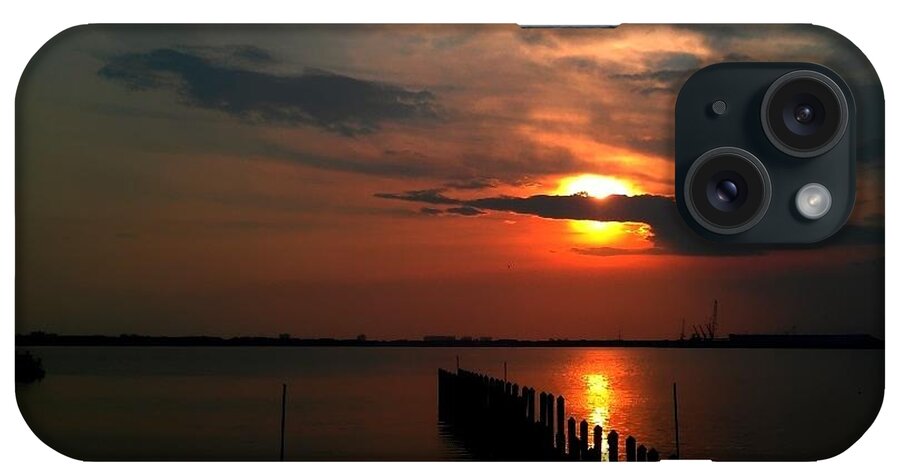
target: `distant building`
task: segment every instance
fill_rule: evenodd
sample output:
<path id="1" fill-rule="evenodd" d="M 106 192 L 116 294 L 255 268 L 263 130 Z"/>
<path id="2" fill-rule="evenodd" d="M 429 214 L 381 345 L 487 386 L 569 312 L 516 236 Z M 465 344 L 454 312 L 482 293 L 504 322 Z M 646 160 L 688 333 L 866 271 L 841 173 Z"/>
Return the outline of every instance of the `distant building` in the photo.
<path id="1" fill-rule="evenodd" d="M 489 336 L 480 336 L 482 337 L 478 337 L 478 341 L 483 342 L 489 342 L 493 340 L 493 338 Z"/>
<path id="2" fill-rule="evenodd" d="M 451 342 L 456 341 L 456 337 L 451 335 L 452 336 L 432 335 L 427 335 L 423 337 L 423 341 L 428 342 Z"/>
<path id="3" fill-rule="evenodd" d="M 292 336 L 288 333 L 283 333 L 279 334 L 279 339 L 284 340 L 289 340 L 291 337 Z"/>
<path id="4" fill-rule="evenodd" d="M 364 334 L 359 334 L 356 338 L 357 341 L 363 342 L 367 340 L 367 336 Z"/>
<path id="5" fill-rule="evenodd" d="M 466 342 L 470 342 L 474 340 L 473 339 L 471 336 L 464 336 L 460 338 L 460 341 Z"/>

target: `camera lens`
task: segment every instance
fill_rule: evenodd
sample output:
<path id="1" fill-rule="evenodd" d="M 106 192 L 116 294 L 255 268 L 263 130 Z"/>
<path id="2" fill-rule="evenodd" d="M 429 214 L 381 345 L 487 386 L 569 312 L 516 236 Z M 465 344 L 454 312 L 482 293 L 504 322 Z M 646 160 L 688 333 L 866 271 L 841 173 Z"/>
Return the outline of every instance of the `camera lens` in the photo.
<path id="1" fill-rule="evenodd" d="M 814 109 L 810 106 L 806 104 L 802 104 L 795 108 L 794 113 L 794 119 L 798 122 L 802 124 L 808 124 L 812 122 L 815 117 L 815 113 Z"/>
<path id="2" fill-rule="evenodd" d="M 814 71 L 801 70 L 789 73 L 777 79 L 768 89 L 763 99 L 761 117 L 764 131 L 772 143 L 781 151 L 796 157 L 806 158 L 820 155 L 828 151 L 842 138 L 847 127 L 849 113 L 846 97 L 834 81 L 822 74 Z"/>
<path id="3" fill-rule="evenodd" d="M 738 190 L 737 186 L 733 181 L 727 180 L 721 180 L 716 187 L 716 194 L 719 201 L 728 203 L 732 203 L 738 196 Z"/>
<path id="4" fill-rule="evenodd" d="M 745 231 L 755 225 L 764 215 L 768 207 L 771 195 L 771 184 L 767 173 L 762 163 L 750 153 L 742 149 L 731 147 L 723 147 L 711 150 L 700 156 L 692 165 L 688 171 L 684 189 L 685 203 L 693 218 L 706 229 L 719 234 L 735 234 Z"/>

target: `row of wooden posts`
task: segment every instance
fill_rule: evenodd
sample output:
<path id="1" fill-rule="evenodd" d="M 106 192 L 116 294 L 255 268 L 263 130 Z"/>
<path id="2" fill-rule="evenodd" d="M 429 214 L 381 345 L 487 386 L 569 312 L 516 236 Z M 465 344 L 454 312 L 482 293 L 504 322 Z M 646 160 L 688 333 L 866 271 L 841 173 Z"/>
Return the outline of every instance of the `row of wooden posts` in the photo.
<path id="1" fill-rule="evenodd" d="M 577 422 L 573 416 L 565 420 L 565 397 L 542 392 L 536 397 L 536 389 L 512 383 L 461 369 L 453 372 L 438 368 L 438 417 L 454 437 L 476 458 L 486 460 L 554 460 L 601 461 L 603 429 L 597 424 L 589 435 L 588 421 Z M 659 453 L 653 448 L 648 449 L 643 445 L 637 445 L 634 437 L 628 436 L 625 440 L 625 461 L 659 461 Z M 619 434 L 613 429 L 606 436 L 608 447 L 608 461 L 619 461 Z"/>

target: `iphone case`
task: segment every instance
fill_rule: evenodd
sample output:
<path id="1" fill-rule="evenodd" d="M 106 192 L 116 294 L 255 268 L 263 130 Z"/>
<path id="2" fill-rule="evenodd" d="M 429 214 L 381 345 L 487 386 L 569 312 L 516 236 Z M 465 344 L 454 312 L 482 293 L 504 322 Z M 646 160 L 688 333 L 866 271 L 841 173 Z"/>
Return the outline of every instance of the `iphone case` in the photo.
<path id="1" fill-rule="evenodd" d="M 16 100 L 16 393 L 21 412 L 36 436 L 57 452 L 84 460 L 541 460 L 650 461 L 669 458 L 727 460 L 817 460 L 840 454 L 860 437 L 879 412 L 884 386 L 884 98 L 872 65 L 850 41 L 830 30 L 812 25 L 628 25 L 588 28 L 499 25 L 90 25 L 71 28 L 45 44 L 23 72 Z M 806 246 L 720 247 L 675 224 L 674 120 L 676 95 L 690 75 L 714 63 L 746 61 L 820 63 L 845 79 L 856 105 L 856 203 L 846 227 L 824 242 Z"/>

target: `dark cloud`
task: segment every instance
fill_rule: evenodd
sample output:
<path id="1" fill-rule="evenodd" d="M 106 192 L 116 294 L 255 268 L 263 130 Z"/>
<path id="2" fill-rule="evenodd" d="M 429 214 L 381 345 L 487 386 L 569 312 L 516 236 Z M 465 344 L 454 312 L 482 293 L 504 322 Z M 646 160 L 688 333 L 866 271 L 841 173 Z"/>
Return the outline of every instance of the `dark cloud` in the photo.
<path id="1" fill-rule="evenodd" d="M 258 47 L 251 45 L 238 45 L 233 47 L 233 55 L 241 59 L 255 63 L 266 63 L 274 61 L 274 58 L 266 51 Z"/>
<path id="2" fill-rule="evenodd" d="M 493 179 L 481 178 L 476 178 L 467 180 L 450 182 L 445 183 L 444 186 L 448 188 L 462 190 L 477 190 L 491 188 L 495 188 L 497 185 L 497 181 Z"/>
<path id="3" fill-rule="evenodd" d="M 626 196 L 614 195 L 601 199 L 580 195 L 563 196 L 551 195 L 538 195 L 526 197 L 501 196 L 463 200 L 454 199 L 443 195 L 439 189 L 434 189 L 392 194 L 376 194 L 376 197 L 428 203 L 455 204 L 460 206 L 445 211 L 451 213 L 480 214 L 484 209 L 536 216 L 551 219 L 588 220 L 645 223 L 651 227 L 650 239 L 654 246 L 646 250 L 622 250 L 610 247 L 596 248 L 579 248 L 572 250 L 585 255 L 604 256 L 623 254 L 734 255 L 760 254 L 773 247 L 759 247 L 718 243 L 703 239 L 691 231 L 678 212 L 673 197 L 653 195 Z M 848 225 L 828 241 L 835 244 L 872 244 L 883 240 L 884 228 Z"/>
<path id="4" fill-rule="evenodd" d="M 675 29 L 701 34 L 704 38 L 709 48 L 715 51 L 733 51 L 740 50 L 741 42 L 757 40 L 761 38 L 790 38 L 811 28 L 818 28 L 811 25 L 780 25 L 776 24 L 760 25 L 734 24 L 685 24 L 671 26 Z"/>
<path id="5" fill-rule="evenodd" d="M 377 193 L 373 196 L 380 198 L 400 200 L 438 205 L 458 205 L 463 203 L 459 200 L 455 199 L 443 195 L 444 189 L 431 189 L 408 191 L 399 194 L 393 193 Z"/>
<path id="6" fill-rule="evenodd" d="M 663 210 L 674 209 L 674 203 L 670 197 L 651 195 L 642 195 L 631 197 L 620 195 L 613 195 L 601 200 L 577 194 L 569 196 L 547 195 L 537 195 L 526 197 L 514 197 L 504 196 L 473 199 L 463 203 L 473 207 L 534 215 L 545 218 L 643 222 L 652 224 Z"/>
<path id="7" fill-rule="evenodd" d="M 654 58 L 649 61 L 651 65 L 650 69 L 666 71 L 694 71 L 704 64 L 704 60 L 700 57 L 692 53 L 683 52 L 679 53 L 664 52 L 659 54 Z"/>
<path id="8" fill-rule="evenodd" d="M 258 66 L 276 63 L 276 59 L 267 51 L 257 46 L 249 44 L 236 44 L 221 46 L 201 46 L 186 44 L 175 46 L 174 50 L 204 58 L 208 62 L 221 66 L 238 64 Z"/>
<path id="9" fill-rule="evenodd" d="M 427 215 L 438 215 L 443 214 L 443 210 L 435 208 L 427 207 L 423 207 L 420 209 L 420 213 Z"/>
<path id="10" fill-rule="evenodd" d="M 487 213 L 477 208 L 466 206 L 461 207 L 453 207 L 445 209 L 441 209 L 429 207 L 422 207 L 419 211 L 421 214 L 433 216 L 448 214 L 452 214 L 466 216 L 477 216 Z M 380 198 L 386 198 L 385 196 Z"/>
<path id="11" fill-rule="evenodd" d="M 603 73 L 610 69 L 602 66 L 598 61 L 593 58 L 585 56 L 565 56 L 554 61 L 554 66 L 572 70 L 579 73 L 593 75 L 598 75 Z"/>
<path id="12" fill-rule="evenodd" d="M 878 79 L 873 67 L 864 54 L 848 39 L 825 27 L 810 24 L 764 25 L 718 24 L 720 25 L 681 25 L 674 28 L 701 34 L 711 50 L 726 53 L 720 61 L 744 61 L 755 60 L 778 61 L 797 61 L 817 63 L 833 69 L 849 82 L 860 85 L 877 84 Z M 781 43 L 782 47 L 776 50 L 765 52 L 766 58 L 759 58 L 757 44 L 761 41 L 773 41 L 773 39 Z"/>
<path id="13" fill-rule="evenodd" d="M 674 201 L 671 197 L 654 195 L 625 196 L 613 195 L 601 200 L 587 196 L 575 195 L 569 196 L 537 195 L 524 198 L 516 197 L 497 197 L 477 199 L 465 202 L 469 206 L 479 208 L 539 216 L 544 218 L 647 223 L 651 228 L 653 248 L 643 252 L 655 254 L 726 255 L 753 253 L 749 248 L 716 244 L 703 239 L 690 230 L 679 215 Z M 580 251 L 585 254 L 614 254 L 614 249 L 604 250 L 590 249 Z M 622 253 L 633 253 L 631 250 Z"/>
<path id="14" fill-rule="evenodd" d="M 612 79 L 634 83 L 634 91 L 646 96 L 659 93 L 666 94 L 675 94 L 687 79 L 704 64 L 704 60 L 696 55 L 688 53 L 665 53 L 647 59 L 647 66 L 645 70 L 637 73 L 613 73 L 608 76 Z"/>
<path id="15" fill-rule="evenodd" d="M 658 93 L 669 94 L 675 94 L 689 77 L 696 71 L 696 67 L 691 69 L 673 69 L 651 70 L 638 73 L 633 73 L 613 74 L 609 77 L 613 79 L 629 81 L 635 83 L 635 91 L 643 95 L 650 95 Z"/>
<path id="16" fill-rule="evenodd" d="M 171 88 L 176 90 L 184 102 L 195 107 L 218 110 L 247 121 L 292 124 L 310 124 L 341 135 L 350 136 L 375 132 L 384 122 L 417 121 L 438 118 L 438 107 L 435 96 L 427 90 L 412 90 L 386 83 L 364 80 L 320 70 L 309 70 L 296 76 L 283 76 L 220 64 L 195 53 L 170 49 L 159 49 L 144 53 L 127 53 L 113 57 L 97 72 L 101 77 L 120 82 L 133 89 Z M 243 47 L 237 49 L 235 54 L 256 61 L 271 59 L 264 50 Z"/>
<path id="17" fill-rule="evenodd" d="M 462 209 L 501 211 L 538 216 L 542 218 L 631 222 L 647 223 L 652 229 L 653 253 L 683 253 L 710 254 L 710 245 L 706 242 L 692 242 L 694 235 L 682 222 L 673 200 L 669 197 L 651 195 L 629 196 L 611 196 L 601 200 L 579 195 L 566 196 L 540 195 L 525 197 L 500 196 L 467 200 L 454 199 L 443 194 L 443 188 L 405 192 L 400 194 L 380 193 L 375 197 L 434 204 L 456 204 Z M 597 250 L 580 250 L 586 254 L 599 254 Z M 603 250 L 604 254 L 613 254 L 613 250 Z"/>
<path id="18" fill-rule="evenodd" d="M 485 212 L 477 208 L 466 206 L 461 207 L 457 207 L 449 208 L 444 211 L 447 213 L 456 214 L 466 216 L 475 216 L 485 214 Z"/>
<path id="19" fill-rule="evenodd" d="M 749 54 L 740 52 L 731 52 L 722 57 L 722 62 L 744 62 L 755 61 L 755 58 Z"/>

